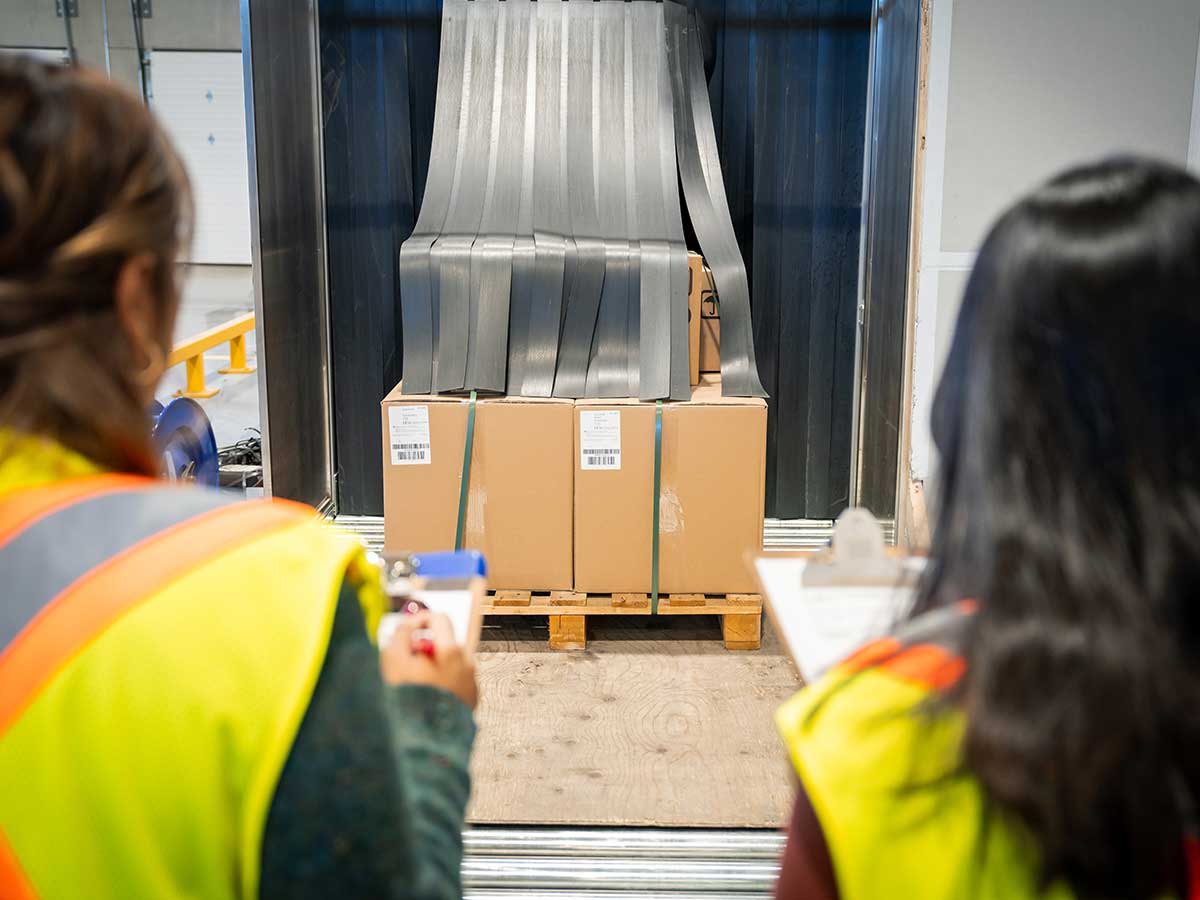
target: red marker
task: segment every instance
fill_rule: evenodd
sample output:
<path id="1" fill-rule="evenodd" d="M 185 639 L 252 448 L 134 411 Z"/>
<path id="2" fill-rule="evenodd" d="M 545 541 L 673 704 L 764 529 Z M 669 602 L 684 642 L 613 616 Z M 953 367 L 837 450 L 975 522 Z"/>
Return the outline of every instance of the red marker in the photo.
<path id="1" fill-rule="evenodd" d="M 435 656 L 435 647 L 432 637 L 432 633 L 427 629 L 422 629 L 414 632 L 412 640 L 412 648 L 414 652 L 424 655 L 432 660 Z M 402 604 L 399 611 L 405 615 L 414 615 L 428 610 L 424 603 L 414 598 L 408 598 Z"/>

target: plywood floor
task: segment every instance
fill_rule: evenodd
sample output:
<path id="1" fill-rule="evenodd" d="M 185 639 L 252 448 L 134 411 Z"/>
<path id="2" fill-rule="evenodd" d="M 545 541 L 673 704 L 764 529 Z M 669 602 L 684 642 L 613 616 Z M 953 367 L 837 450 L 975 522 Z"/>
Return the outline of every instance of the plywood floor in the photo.
<path id="1" fill-rule="evenodd" d="M 578 652 L 550 652 L 544 619 L 510 617 L 490 620 L 478 655 L 482 697 L 477 718 L 480 728 L 473 761 L 473 801 L 467 819 L 473 823 L 730 827 L 779 827 L 787 823 L 794 783 L 771 717 L 777 707 L 798 688 L 798 675 L 764 623 L 764 647 L 756 652 L 728 652 L 723 647 L 716 617 L 628 618 L 595 617 L 589 628 L 589 650 Z"/>

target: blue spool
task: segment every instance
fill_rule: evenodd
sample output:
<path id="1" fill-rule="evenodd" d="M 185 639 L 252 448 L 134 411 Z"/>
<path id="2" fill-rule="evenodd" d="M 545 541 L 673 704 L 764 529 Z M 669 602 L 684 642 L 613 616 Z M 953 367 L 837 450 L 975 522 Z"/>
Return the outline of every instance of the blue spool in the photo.
<path id="1" fill-rule="evenodd" d="M 189 398 L 176 398 L 164 405 L 154 401 L 150 410 L 153 426 L 152 436 L 155 449 L 162 463 L 163 475 L 169 480 L 193 480 L 197 483 L 215 488 L 219 486 L 219 459 L 217 443 L 210 421 L 199 404 Z"/>

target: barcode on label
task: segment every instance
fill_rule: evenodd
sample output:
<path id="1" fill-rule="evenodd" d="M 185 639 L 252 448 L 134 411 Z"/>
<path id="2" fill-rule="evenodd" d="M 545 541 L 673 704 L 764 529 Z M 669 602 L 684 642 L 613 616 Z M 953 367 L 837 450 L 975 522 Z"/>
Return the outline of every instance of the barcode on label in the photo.
<path id="1" fill-rule="evenodd" d="M 585 466 L 590 467 L 614 467 L 618 464 L 619 456 L 613 455 L 597 456 L 588 454 L 585 458 Z"/>
<path id="2" fill-rule="evenodd" d="M 428 443 L 394 443 L 391 447 L 395 450 L 415 450 L 428 449 L 431 445 Z"/>

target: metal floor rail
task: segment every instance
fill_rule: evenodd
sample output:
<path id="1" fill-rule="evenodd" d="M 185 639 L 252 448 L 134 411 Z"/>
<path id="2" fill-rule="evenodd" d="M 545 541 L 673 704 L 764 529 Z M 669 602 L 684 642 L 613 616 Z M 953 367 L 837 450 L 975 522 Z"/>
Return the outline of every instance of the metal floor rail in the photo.
<path id="1" fill-rule="evenodd" d="M 817 550 L 828 546 L 831 537 L 833 524 L 831 520 L 813 519 L 784 520 L 778 519 L 767 519 L 764 528 L 764 549 L 771 551 Z M 381 552 L 383 544 L 383 517 L 343 515 L 335 518 L 336 524 L 356 534 L 371 551 Z M 895 542 L 895 522 L 885 519 L 882 523 L 886 540 L 890 543 Z"/>
<path id="2" fill-rule="evenodd" d="M 631 900 L 635 897 L 650 900 L 766 900 L 772 894 L 785 837 L 775 831 L 593 828 L 554 829 L 497 827 L 468 829 L 464 834 L 463 886 L 465 900 L 514 900 L 521 897 L 542 900 Z"/>

